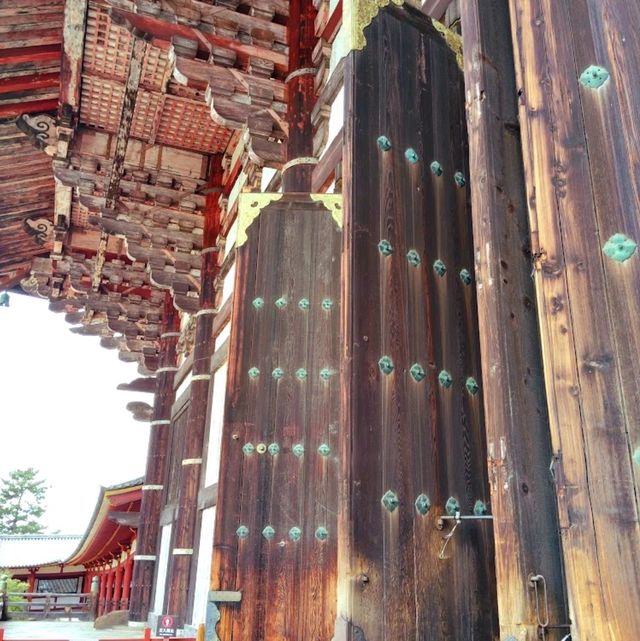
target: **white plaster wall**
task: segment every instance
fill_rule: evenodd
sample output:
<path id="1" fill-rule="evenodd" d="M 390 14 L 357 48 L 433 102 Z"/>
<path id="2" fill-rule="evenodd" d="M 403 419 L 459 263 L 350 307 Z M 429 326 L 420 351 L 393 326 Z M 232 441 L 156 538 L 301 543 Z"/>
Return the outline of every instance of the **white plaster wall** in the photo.
<path id="1" fill-rule="evenodd" d="M 264 167 L 262 172 L 261 179 L 260 191 L 265 192 L 267 187 L 275 174 L 277 170 L 274 168 Z"/>
<path id="2" fill-rule="evenodd" d="M 210 418 L 209 435 L 205 473 L 205 487 L 216 483 L 218 480 L 220 465 L 220 446 L 224 414 L 224 409 L 225 393 L 227 373 L 227 363 L 218 369 L 213 378 L 213 391 Z"/>
<path id="3" fill-rule="evenodd" d="M 207 595 L 209 590 L 211 566 L 213 547 L 215 516 L 215 506 L 204 510 L 202 515 L 197 564 L 194 603 L 191 622 L 194 627 L 205 622 Z"/>
<path id="4" fill-rule="evenodd" d="M 234 247 L 236 242 L 237 237 L 238 223 L 238 219 L 237 216 L 235 220 L 229 229 L 225 241 L 223 260 L 229 254 Z"/>
<path id="5" fill-rule="evenodd" d="M 344 123 L 344 102 L 345 98 L 344 87 L 342 87 L 331 104 L 331 108 L 329 120 L 329 127 L 327 148 L 342 128 Z"/>
<path id="6" fill-rule="evenodd" d="M 162 527 L 161 539 L 159 555 L 157 561 L 157 567 L 158 569 L 156 578 L 154 605 L 153 609 L 155 614 L 162 614 L 168 565 L 172 525 L 170 524 Z"/>
<path id="7" fill-rule="evenodd" d="M 217 336 L 215 343 L 215 350 L 219 349 L 230 336 L 231 327 L 231 323 L 227 323 Z"/>
<path id="8" fill-rule="evenodd" d="M 190 385 L 192 380 L 193 372 L 189 371 L 180 385 L 177 389 L 175 393 L 175 399 L 179 399 L 182 395 L 188 389 Z"/>
<path id="9" fill-rule="evenodd" d="M 225 278 L 223 286 L 222 299 L 220 307 L 224 304 L 231 295 L 233 291 L 235 278 L 236 267 L 235 262 L 231 267 L 228 273 Z"/>

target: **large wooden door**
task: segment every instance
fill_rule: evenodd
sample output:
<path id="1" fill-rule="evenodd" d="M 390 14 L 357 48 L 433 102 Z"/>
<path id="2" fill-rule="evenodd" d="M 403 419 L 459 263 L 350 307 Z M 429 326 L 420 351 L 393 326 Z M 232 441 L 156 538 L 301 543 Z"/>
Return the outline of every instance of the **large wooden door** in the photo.
<path id="1" fill-rule="evenodd" d="M 341 225 L 340 196 L 316 197 L 305 194 L 247 194 L 239 215 L 236 285 L 234 300 L 212 578 L 212 590 L 242 591 L 240 603 L 218 605 L 222 616 L 217 632 L 222 641 L 286 640 L 329 641 L 335 619 L 337 490 L 339 438 L 339 316 Z"/>
<path id="2" fill-rule="evenodd" d="M 453 523 L 447 520 L 444 531 L 437 528 L 439 518 L 458 511 L 466 517 L 490 511 L 483 418 L 470 211 L 467 195 L 467 153 L 462 72 L 448 43 L 423 15 L 405 9 L 386 8 L 365 31 L 366 47 L 349 55 L 346 73 L 344 292 L 345 301 L 342 465 L 343 487 L 340 515 L 339 615 L 337 639 L 384 641 L 393 639 L 490 640 L 497 636 L 492 531 L 489 520 L 462 520 L 443 552 L 445 534 L 451 534 Z"/>

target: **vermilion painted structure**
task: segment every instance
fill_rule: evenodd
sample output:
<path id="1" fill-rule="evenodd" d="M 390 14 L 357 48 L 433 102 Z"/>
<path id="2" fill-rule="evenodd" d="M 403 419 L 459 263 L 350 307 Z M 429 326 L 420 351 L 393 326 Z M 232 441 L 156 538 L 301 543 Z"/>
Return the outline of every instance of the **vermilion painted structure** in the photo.
<path id="1" fill-rule="evenodd" d="M 99 588 L 98 615 L 115 610 L 128 610 L 134 561 L 133 556 L 139 519 L 143 479 L 131 481 L 102 489 L 90 525 L 76 549 L 69 557 L 67 562 L 74 565 L 82 565 L 85 569 L 82 591 L 86 593 L 91 591 L 93 577 L 99 577 Z"/>
<path id="2" fill-rule="evenodd" d="M 137 363 L 140 377 L 120 387 L 154 396 L 128 405 L 135 419 L 150 424 L 146 477 L 136 491 L 110 489 L 77 558 L 99 573 L 102 610 L 129 606 L 130 625 L 145 626 L 164 612 L 177 615 L 186 631 L 205 623 L 208 639 L 318 639 L 383 641 L 389 637 L 617 641 L 633 637 L 640 625 L 638 470 L 640 464 L 637 321 L 640 243 L 637 112 L 640 107 L 640 7 L 621 0 L 533 0 L 529 2 L 338 0 L 52 0 L 0 2 L 0 288 L 42 297 L 82 335 L 96 335 L 124 361 Z M 128 550 L 139 510 L 138 543 Z"/>
<path id="3" fill-rule="evenodd" d="M 128 609 L 133 568 L 133 553 L 135 549 L 142 489 L 142 478 L 117 485 L 102 488 L 92 517 L 84 536 L 46 535 L 8 536 L 0 538 L 0 559 L 2 567 L 10 570 L 13 577 L 29 582 L 29 593 L 46 593 L 69 594 L 69 599 L 58 598 L 59 615 L 65 603 L 74 603 L 72 595 L 88 595 L 91 591 L 94 577 L 98 577 L 99 597 L 96 614 L 101 615 L 111 611 Z M 43 601 L 33 596 L 30 600 L 33 609 L 42 609 Z"/>

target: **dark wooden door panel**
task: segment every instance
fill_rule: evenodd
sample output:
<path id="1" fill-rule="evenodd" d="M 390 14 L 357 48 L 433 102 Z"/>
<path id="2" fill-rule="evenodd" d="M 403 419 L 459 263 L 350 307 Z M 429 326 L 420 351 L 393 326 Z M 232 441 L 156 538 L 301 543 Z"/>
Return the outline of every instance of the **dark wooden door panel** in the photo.
<path id="1" fill-rule="evenodd" d="M 212 580 L 214 589 L 243 591 L 241 604 L 222 607 L 219 637 L 226 640 L 287 639 L 330 640 L 335 618 L 336 529 L 339 434 L 339 316 L 341 231 L 325 206 L 303 194 L 289 194 L 265 207 L 248 229 L 246 242 L 238 251 L 218 509 Z"/>
<path id="2" fill-rule="evenodd" d="M 341 578 L 360 577 L 351 587 L 351 639 L 357 627 L 368 641 L 398 638 L 433 639 L 494 639 L 496 628 L 492 533 L 489 521 L 464 521 L 457 529 L 441 558 L 443 539 L 435 524 L 454 498 L 465 516 L 489 503 L 483 423 L 478 339 L 470 214 L 466 191 L 467 163 L 463 80 L 453 52 L 426 18 L 402 9 L 385 9 L 366 31 L 367 48 L 351 55 L 347 67 L 347 106 L 345 174 L 345 245 L 346 351 L 343 425 L 346 431 L 343 466 L 347 490 L 345 502 L 348 553 L 341 560 Z M 432 506 L 424 516 L 415 503 L 424 501 L 425 495 Z M 385 496 L 399 503 L 385 505 Z"/>

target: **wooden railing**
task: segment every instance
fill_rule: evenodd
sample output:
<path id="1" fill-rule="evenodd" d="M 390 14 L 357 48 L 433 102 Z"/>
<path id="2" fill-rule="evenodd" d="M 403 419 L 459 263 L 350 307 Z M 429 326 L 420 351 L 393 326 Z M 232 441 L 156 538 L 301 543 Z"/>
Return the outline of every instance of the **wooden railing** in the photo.
<path id="1" fill-rule="evenodd" d="M 21 619 L 26 618 L 30 619 L 35 618 L 61 618 L 72 617 L 82 619 L 95 619 L 96 607 L 96 597 L 90 593 L 71 594 L 67 593 L 17 593 L 7 592 L 4 597 L 4 611 L 10 618 Z"/>

